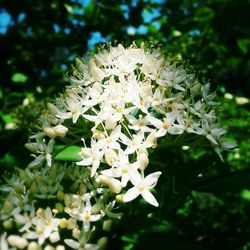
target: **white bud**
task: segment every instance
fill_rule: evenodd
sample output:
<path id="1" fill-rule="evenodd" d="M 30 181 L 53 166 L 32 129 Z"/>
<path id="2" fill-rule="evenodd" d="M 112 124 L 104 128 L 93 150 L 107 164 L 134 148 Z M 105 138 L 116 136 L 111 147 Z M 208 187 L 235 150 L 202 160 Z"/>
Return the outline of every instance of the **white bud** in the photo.
<path id="1" fill-rule="evenodd" d="M 26 239 L 19 236 L 13 235 L 12 235 L 8 237 L 7 240 L 10 245 L 19 249 L 23 249 L 27 247 L 28 245 L 28 241 Z"/>
<path id="2" fill-rule="evenodd" d="M 236 97 L 235 99 L 237 104 L 240 105 L 244 105 L 248 103 L 249 103 L 249 99 L 244 97 Z"/>
<path id="3" fill-rule="evenodd" d="M 76 219 L 70 218 L 69 218 L 67 222 L 67 229 L 70 229 L 68 230 L 72 229 L 76 229 L 77 227 Z"/>
<path id="4" fill-rule="evenodd" d="M 233 99 L 233 95 L 230 93 L 225 93 L 224 96 L 225 99 L 232 100 Z"/>
<path id="5" fill-rule="evenodd" d="M 111 149 L 107 149 L 106 151 L 105 149 L 105 159 L 110 166 L 112 166 L 116 161 L 117 163 L 118 157 L 118 156 L 115 151 Z"/>
<path id="6" fill-rule="evenodd" d="M 60 124 L 54 127 L 54 131 L 56 135 L 57 136 L 61 137 L 65 137 L 66 134 L 68 130 L 68 128 Z"/>
<path id="7" fill-rule="evenodd" d="M 139 167 L 141 170 L 145 170 L 149 163 L 148 154 L 146 153 L 140 153 L 137 158 L 138 159 Z"/>
<path id="8" fill-rule="evenodd" d="M 58 247 L 57 245 L 55 249 L 58 250 L 65 250 L 65 247 L 62 245 L 58 245 Z"/>
<path id="9" fill-rule="evenodd" d="M 28 246 L 27 250 L 41 250 L 41 247 L 37 244 L 39 243 L 34 242 L 30 242 Z"/>
<path id="10" fill-rule="evenodd" d="M 43 249 L 46 250 L 55 250 L 55 248 L 53 246 L 49 245 L 48 245 Z"/>
<path id="11" fill-rule="evenodd" d="M 54 232 L 50 234 L 49 238 L 52 244 L 53 243 L 54 243 L 60 240 L 60 236 L 58 232 Z"/>
<path id="12" fill-rule="evenodd" d="M 76 239 L 78 239 L 81 233 L 81 232 L 78 228 L 74 228 L 72 232 L 72 236 Z"/>
<path id="13" fill-rule="evenodd" d="M 54 138 L 57 136 L 54 130 L 54 128 L 46 127 L 44 128 L 43 129 L 44 133 L 48 136 L 53 139 Z"/>
<path id="14" fill-rule="evenodd" d="M 101 175 L 97 177 L 97 182 L 99 182 L 103 184 L 108 186 L 111 192 L 115 192 L 113 193 L 119 194 L 121 192 L 122 188 L 122 183 L 118 180 L 113 178 L 107 177 L 103 175 Z"/>

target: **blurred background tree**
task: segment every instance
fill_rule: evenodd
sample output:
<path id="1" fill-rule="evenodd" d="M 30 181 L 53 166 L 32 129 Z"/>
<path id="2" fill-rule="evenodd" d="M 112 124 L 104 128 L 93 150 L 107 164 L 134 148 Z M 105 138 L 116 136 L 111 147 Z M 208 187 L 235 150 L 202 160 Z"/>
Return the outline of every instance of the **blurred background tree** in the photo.
<path id="1" fill-rule="evenodd" d="M 45 1 L 37 0 L 2 0 L 0 4 L 0 106 L 0 135 L 1 151 L 0 155 L 1 171 L 12 171 L 16 165 L 25 167 L 29 159 L 23 145 L 27 138 L 27 130 L 43 108 L 45 99 L 54 97 L 66 85 L 67 73 L 76 57 L 83 56 L 86 52 L 96 48 L 100 43 L 111 42 L 127 44 L 148 41 L 160 45 L 165 53 L 183 60 L 192 66 L 193 70 L 198 72 L 201 79 L 211 81 L 212 89 L 218 89 L 219 97 L 223 104 L 220 108 L 223 123 L 229 127 L 229 136 L 238 142 L 240 148 L 228 154 L 223 164 L 213 159 L 208 162 L 208 171 L 202 175 L 226 175 L 222 182 L 214 180 L 212 185 L 204 183 L 203 188 L 195 191 L 181 192 L 178 203 L 167 208 L 168 213 L 163 213 L 163 222 L 155 226 L 151 224 L 143 230 L 135 226 L 121 229 L 116 239 L 123 240 L 120 249 L 147 249 L 148 243 L 144 236 L 149 234 L 155 236 L 153 241 L 156 247 L 164 244 L 171 249 L 207 249 L 223 247 L 227 249 L 250 249 L 250 230 L 248 214 L 250 210 L 250 186 L 244 183 L 250 182 L 249 173 L 250 151 L 249 126 L 250 122 L 249 101 L 238 97 L 248 97 L 250 93 L 250 0 L 167 0 L 57 0 Z M 185 151 L 179 162 L 173 162 L 174 166 L 185 164 L 191 168 L 199 169 L 199 164 L 204 164 L 204 150 Z M 237 170 L 246 171 L 231 179 L 227 174 Z M 165 197 L 166 206 L 171 203 L 171 197 Z M 186 174 L 179 179 L 186 183 Z M 138 217 L 142 222 L 144 214 Z M 195 184 L 190 190 L 196 190 Z M 180 190 L 187 187 L 183 184 Z"/>

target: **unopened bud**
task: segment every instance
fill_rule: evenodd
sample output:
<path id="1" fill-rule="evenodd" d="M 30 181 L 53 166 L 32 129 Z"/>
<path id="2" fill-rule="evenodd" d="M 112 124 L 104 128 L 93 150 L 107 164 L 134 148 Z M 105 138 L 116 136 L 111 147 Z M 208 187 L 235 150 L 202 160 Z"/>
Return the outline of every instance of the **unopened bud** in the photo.
<path id="1" fill-rule="evenodd" d="M 64 205 L 63 207 L 62 203 L 56 203 L 55 207 L 57 211 L 57 213 L 62 213 L 64 210 Z"/>
<path id="2" fill-rule="evenodd" d="M 109 232 L 111 231 L 112 225 L 112 220 L 108 219 L 110 220 L 105 220 L 103 224 L 103 230 Z"/>
<path id="3" fill-rule="evenodd" d="M 98 245 L 100 250 L 102 250 L 106 249 L 108 242 L 108 238 L 107 237 L 103 237 L 99 239 L 97 243 L 97 245 Z"/>
<path id="4" fill-rule="evenodd" d="M 119 203 L 124 203 L 123 199 L 124 195 L 125 194 L 118 194 L 120 195 L 116 195 L 116 201 Z"/>
<path id="5" fill-rule="evenodd" d="M 8 200 L 6 201 L 5 202 L 3 206 L 3 212 L 10 213 L 10 211 L 12 211 L 14 209 L 13 204 L 9 201 Z"/>
<path id="6" fill-rule="evenodd" d="M 53 128 L 49 127 L 44 127 L 46 128 L 43 128 L 44 133 L 52 139 L 53 139 L 57 136 Z"/>
<path id="7" fill-rule="evenodd" d="M 39 243 L 34 242 L 30 242 L 28 246 L 27 250 L 41 250 L 41 247 L 37 244 Z"/>
<path id="8" fill-rule="evenodd" d="M 37 153 L 37 147 L 36 143 L 25 143 L 24 145 L 27 149 L 33 153 Z"/>
<path id="9" fill-rule="evenodd" d="M 59 201 L 63 201 L 64 199 L 64 192 L 62 191 L 58 191 L 57 194 L 57 198 Z"/>
<path id="10" fill-rule="evenodd" d="M 77 228 L 77 224 L 76 219 L 70 218 L 69 220 L 68 218 L 67 224 L 68 222 L 67 229 L 71 230 L 69 229 L 73 229 Z"/>
<path id="11" fill-rule="evenodd" d="M 40 217 L 44 217 L 45 213 L 45 210 L 43 208 L 39 208 L 36 213 L 36 215 Z"/>
<path id="12" fill-rule="evenodd" d="M 49 238 L 51 243 L 54 243 L 59 241 L 60 240 L 60 236 L 58 232 L 54 232 L 50 234 Z"/>
<path id="13" fill-rule="evenodd" d="M 56 246 L 55 250 L 65 250 L 65 247 L 63 245 L 60 245 Z"/>
<path id="14" fill-rule="evenodd" d="M 72 236 L 76 239 L 78 239 L 81 233 L 81 232 L 78 228 L 74 228 L 72 232 Z"/>
<path id="15" fill-rule="evenodd" d="M 4 229 L 8 230 L 13 228 L 13 221 L 10 219 L 6 220 L 3 222 L 3 225 Z"/>
<path id="16" fill-rule="evenodd" d="M 98 175 L 97 181 L 103 184 L 108 186 L 110 190 L 111 191 L 117 194 L 119 194 L 120 193 L 122 189 L 122 185 L 120 181 L 116 179 L 104 176 L 105 175 L 100 175 L 99 177 Z"/>
<path id="17" fill-rule="evenodd" d="M 59 227 L 62 229 L 67 228 L 68 227 L 68 223 L 66 219 L 64 218 L 63 217 L 60 221 Z"/>
<path id="18" fill-rule="evenodd" d="M 139 168 L 142 170 L 145 170 L 149 163 L 148 155 L 145 153 L 140 153 L 138 157 Z"/>
<path id="19" fill-rule="evenodd" d="M 54 115 L 58 114 L 59 112 L 57 108 L 54 104 L 50 103 L 48 103 L 47 106 L 51 114 L 52 113 Z"/>
<path id="20" fill-rule="evenodd" d="M 26 239 L 19 236 L 13 235 L 12 235 L 8 237 L 7 240 L 10 245 L 19 249 L 23 249 L 27 247 L 28 245 L 28 241 Z"/>
<path id="21" fill-rule="evenodd" d="M 60 124 L 54 127 L 54 131 L 56 135 L 57 136 L 61 137 L 65 137 L 66 134 L 68 130 L 68 128 Z"/>

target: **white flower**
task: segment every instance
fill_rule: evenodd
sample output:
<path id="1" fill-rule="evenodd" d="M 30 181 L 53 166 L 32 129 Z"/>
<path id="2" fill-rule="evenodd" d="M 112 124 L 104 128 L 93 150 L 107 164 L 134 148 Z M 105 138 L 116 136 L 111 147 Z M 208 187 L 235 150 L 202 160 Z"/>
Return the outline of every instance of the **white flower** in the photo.
<path id="1" fill-rule="evenodd" d="M 177 124 L 174 123 L 175 119 L 175 117 L 170 113 L 171 114 L 166 114 L 166 117 L 164 117 L 162 122 L 160 119 L 155 118 L 151 116 L 147 119 L 151 122 L 151 124 L 155 126 L 158 130 L 155 134 L 156 137 L 161 137 L 166 135 L 166 133 L 173 134 L 182 134 L 184 131 L 185 127 L 181 125 Z"/>
<path id="2" fill-rule="evenodd" d="M 90 228 L 90 222 L 95 222 L 99 220 L 103 217 L 103 214 L 93 214 L 93 207 L 91 205 L 90 201 L 87 201 L 85 205 L 84 205 L 80 208 L 79 209 L 78 213 L 72 214 L 71 213 L 72 218 L 73 216 L 76 220 L 84 222 L 83 223 L 83 227 L 85 231 L 88 231 Z"/>
<path id="3" fill-rule="evenodd" d="M 80 154 L 83 159 L 82 161 L 76 162 L 77 165 L 84 166 L 92 166 L 91 169 L 91 176 L 94 176 L 100 164 L 100 162 L 103 158 L 104 151 L 99 149 L 97 142 L 93 139 L 91 139 L 91 148 L 82 148 Z"/>
<path id="4" fill-rule="evenodd" d="M 33 152 L 34 152 L 41 155 L 36 156 L 35 154 L 35 159 L 27 166 L 31 168 L 32 168 L 40 166 L 46 159 L 46 161 L 48 166 L 50 167 L 52 163 L 52 158 L 51 153 L 52 153 L 55 141 L 52 139 L 46 144 L 44 140 L 40 139 L 41 140 L 37 140 L 37 142 L 33 143 L 26 143 L 25 146 L 27 148 Z"/>
<path id="5" fill-rule="evenodd" d="M 129 180 L 129 175 L 128 173 L 130 168 L 138 168 L 136 164 L 138 163 L 134 163 L 132 165 L 129 161 L 129 156 L 126 152 L 121 149 L 120 148 L 119 153 L 117 156 L 117 160 L 113 166 L 112 168 L 101 171 L 102 174 L 109 177 L 117 178 L 121 178 L 121 183 L 124 188 L 127 184 Z"/>
<path id="6" fill-rule="evenodd" d="M 44 210 L 39 210 L 37 211 L 41 211 L 37 216 L 32 219 L 32 223 L 33 225 L 34 231 L 28 230 L 23 236 L 24 238 L 31 239 L 38 239 L 38 242 L 41 246 L 47 238 L 51 235 L 51 233 L 58 230 L 58 227 L 60 223 L 60 219 L 56 218 L 53 217 L 51 209 L 48 207 Z"/>
<path id="7" fill-rule="evenodd" d="M 126 192 L 123 198 L 123 202 L 128 202 L 136 198 L 140 195 L 149 203 L 152 205 L 157 207 L 159 205 L 155 198 L 150 191 L 150 189 L 154 187 L 156 184 L 160 175 L 161 175 L 161 172 L 155 172 L 145 177 L 141 176 L 137 170 L 131 169 L 129 173 L 130 179 L 131 182 L 134 186 Z"/>
<path id="8" fill-rule="evenodd" d="M 128 125 L 129 128 L 134 130 L 136 131 L 140 130 L 144 132 L 151 132 L 153 129 L 149 127 L 150 123 L 148 117 L 149 116 L 144 116 L 140 115 L 139 118 L 140 119 L 137 119 L 133 116 L 129 114 L 127 115 L 126 116 L 126 117 L 131 125 Z"/>
<path id="9" fill-rule="evenodd" d="M 114 149 L 120 149 L 120 143 L 119 145 L 118 140 L 121 134 L 121 125 L 119 125 L 115 128 L 114 128 L 110 134 L 105 137 L 107 138 L 101 139 L 96 143 L 98 143 L 98 147 L 103 149 L 105 150 L 109 148 Z"/>
<path id="10" fill-rule="evenodd" d="M 87 111 L 89 107 L 85 106 L 86 107 L 83 107 L 83 103 L 78 98 L 71 95 L 71 98 L 67 98 L 66 101 L 66 105 L 67 111 L 65 112 L 61 112 L 55 116 L 62 119 L 70 119 L 72 118 L 73 123 L 76 123 L 78 119 L 80 116 L 81 115 Z"/>

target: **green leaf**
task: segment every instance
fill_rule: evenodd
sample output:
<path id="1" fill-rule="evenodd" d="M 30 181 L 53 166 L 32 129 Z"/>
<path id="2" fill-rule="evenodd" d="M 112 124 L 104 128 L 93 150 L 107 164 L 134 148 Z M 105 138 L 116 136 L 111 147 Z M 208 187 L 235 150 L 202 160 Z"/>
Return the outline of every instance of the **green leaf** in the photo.
<path id="1" fill-rule="evenodd" d="M 14 73 L 12 76 L 11 80 L 15 83 L 25 83 L 27 81 L 28 77 L 22 73 Z"/>
<path id="2" fill-rule="evenodd" d="M 249 201 L 250 201 L 250 190 L 248 189 L 244 189 L 243 191 L 242 189 L 240 196 L 241 194 L 241 198 L 246 200 Z"/>
<path id="3" fill-rule="evenodd" d="M 248 170 L 242 170 L 240 171 L 236 171 L 226 176 L 222 176 L 201 181 L 200 182 L 195 184 L 194 189 L 199 191 L 215 193 L 222 192 L 235 192 L 240 191 L 244 189 L 250 189 L 250 171 Z"/>
<path id="4" fill-rule="evenodd" d="M 240 50 L 245 54 L 247 54 L 249 49 L 250 43 L 250 39 L 237 39 L 237 44 Z"/>
<path id="5" fill-rule="evenodd" d="M 55 147 L 55 151 L 56 151 L 54 158 L 55 160 L 68 161 L 78 161 L 82 160 L 81 156 L 79 154 L 81 150 L 81 148 L 82 147 L 73 145 L 69 146 L 67 146 L 59 145 Z"/>

